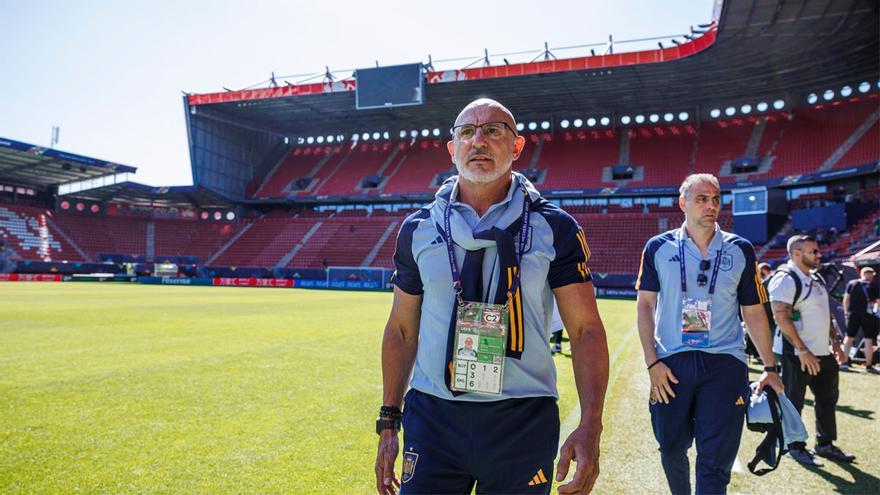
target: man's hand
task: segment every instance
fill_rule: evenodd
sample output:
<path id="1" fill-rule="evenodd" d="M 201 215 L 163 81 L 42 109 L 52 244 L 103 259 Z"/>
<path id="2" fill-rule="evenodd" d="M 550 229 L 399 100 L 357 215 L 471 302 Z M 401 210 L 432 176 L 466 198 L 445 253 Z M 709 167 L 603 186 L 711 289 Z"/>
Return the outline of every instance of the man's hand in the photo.
<path id="1" fill-rule="evenodd" d="M 820 370 L 820 365 L 819 361 L 808 349 L 803 352 L 799 352 L 799 357 L 801 366 L 801 370 L 806 372 L 813 376 L 817 375 Z"/>
<path id="2" fill-rule="evenodd" d="M 599 447 L 601 431 L 589 431 L 587 426 L 581 425 L 570 434 L 560 449 L 559 459 L 556 470 L 557 470 L 556 481 L 560 482 L 564 480 L 568 474 L 570 463 L 573 459 L 577 464 L 575 475 L 569 483 L 559 486 L 557 491 L 561 494 L 586 494 L 590 493 L 599 474 Z"/>
<path id="3" fill-rule="evenodd" d="M 678 384 L 677 379 L 666 364 L 662 362 L 657 362 L 649 371 L 651 383 L 651 392 L 650 394 L 652 399 L 663 403 L 668 404 L 675 395 L 672 388 L 672 383 Z"/>
<path id="4" fill-rule="evenodd" d="M 842 365 L 848 362 L 848 357 L 839 343 L 835 343 L 832 347 L 835 358 L 838 364 Z"/>
<path id="5" fill-rule="evenodd" d="M 380 495 L 397 495 L 400 485 L 400 481 L 394 472 L 394 464 L 399 452 L 399 444 L 398 435 L 396 431 L 392 429 L 387 429 L 382 431 L 379 438 L 378 451 L 375 464 L 377 493 Z"/>
<path id="6" fill-rule="evenodd" d="M 756 392 L 758 394 L 760 394 L 766 386 L 770 386 L 775 392 L 780 393 L 784 392 L 784 387 L 778 374 L 779 373 L 771 372 L 773 373 L 764 372 L 758 382 L 758 386 Z"/>

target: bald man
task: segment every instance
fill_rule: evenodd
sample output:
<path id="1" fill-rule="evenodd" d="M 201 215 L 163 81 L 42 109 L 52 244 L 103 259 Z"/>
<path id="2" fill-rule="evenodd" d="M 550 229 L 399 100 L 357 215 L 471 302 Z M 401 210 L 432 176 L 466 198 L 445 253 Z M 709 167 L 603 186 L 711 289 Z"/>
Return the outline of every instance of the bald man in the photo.
<path id="1" fill-rule="evenodd" d="M 571 341 L 572 358 L 580 405 L 580 422 L 560 448 L 555 480 L 566 479 L 572 459 L 578 464 L 570 482 L 559 487 L 559 493 L 589 493 L 598 474 L 601 417 L 608 376 L 608 354 L 605 332 L 598 313 L 588 264 L 589 252 L 584 234 L 573 218 L 543 198 L 526 178 L 512 171 L 512 164 L 521 154 L 526 142 L 517 132 L 513 114 L 495 100 L 479 99 L 466 106 L 456 118 L 447 147 L 458 174 L 448 179 L 437 191 L 435 201 L 410 215 L 400 227 L 395 255 L 394 298 L 382 345 L 383 403 L 376 424 L 379 442 L 375 468 L 378 494 L 417 493 L 470 494 L 476 484 L 477 493 L 550 493 L 560 429 L 556 372 L 547 342 L 555 295 Z M 463 359 L 453 351 L 469 335 L 475 336 L 476 359 Z M 397 476 L 393 467 L 399 452 L 398 430 L 405 430 L 401 477 Z"/>

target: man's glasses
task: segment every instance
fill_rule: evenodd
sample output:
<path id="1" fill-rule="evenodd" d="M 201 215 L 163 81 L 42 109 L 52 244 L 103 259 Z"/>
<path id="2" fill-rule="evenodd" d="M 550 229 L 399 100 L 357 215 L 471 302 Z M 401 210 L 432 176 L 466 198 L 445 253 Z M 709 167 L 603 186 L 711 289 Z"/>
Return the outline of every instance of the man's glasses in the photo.
<path id="1" fill-rule="evenodd" d="M 711 260 L 701 260 L 700 263 L 699 268 L 701 272 L 698 276 L 697 279 L 698 286 L 703 287 L 708 283 L 708 277 L 705 272 L 711 268 Z"/>
<path id="2" fill-rule="evenodd" d="M 461 140 L 467 140 L 471 139 L 475 136 L 477 129 L 482 129 L 483 135 L 489 139 L 499 139 L 503 138 L 506 129 L 516 136 L 518 134 L 505 122 L 489 122 L 478 125 L 472 124 L 463 124 L 452 127 L 450 131 L 454 138 Z"/>

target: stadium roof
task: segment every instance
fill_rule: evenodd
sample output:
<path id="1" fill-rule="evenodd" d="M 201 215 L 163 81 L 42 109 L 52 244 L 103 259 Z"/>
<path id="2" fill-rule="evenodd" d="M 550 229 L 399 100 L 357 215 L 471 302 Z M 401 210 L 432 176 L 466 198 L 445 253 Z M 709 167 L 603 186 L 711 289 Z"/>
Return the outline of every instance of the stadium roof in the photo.
<path id="1" fill-rule="evenodd" d="M 137 168 L 47 148 L 0 137 L 0 179 L 18 184 L 44 187 L 116 174 L 136 172 Z"/>
<path id="2" fill-rule="evenodd" d="M 221 196 L 203 187 L 195 186 L 173 186 L 157 187 L 134 182 L 121 182 L 105 186 L 72 193 L 62 196 L 67 199 L 79 199 L 103 202 L 112 201 L 143 206 L 164 207 L 176 207 L 180 208 L 196 206 L 202 208 L 230 208 L 234 204 Z"/>
<path id="3" fill-rule="evenodd" d="M 786 100 L 788 106 L 799 106 L 808 93 L 865 81 L 876 82 L 880 69 L 880 24 L 876 0 L 833 1 L 725 0 L 716 27 L 687 43 L 658 50 L 429 73 L 425 91 L 425 105 L 417 106 L 355 111 L 354 80 L 323 84 L 277 87 L 203 95 L 189 95 L 185 100 L 192 114 L 241 127 L 287 136 L 347 132 L 354 130 L 390 130 L 448 126 L 462 106 L 477 96 L 494 97 L 509 107 L 520 120 L 573 117 L 585 113 L 662 112 L 697 109 L 703 106 L 766 98 Z"/>

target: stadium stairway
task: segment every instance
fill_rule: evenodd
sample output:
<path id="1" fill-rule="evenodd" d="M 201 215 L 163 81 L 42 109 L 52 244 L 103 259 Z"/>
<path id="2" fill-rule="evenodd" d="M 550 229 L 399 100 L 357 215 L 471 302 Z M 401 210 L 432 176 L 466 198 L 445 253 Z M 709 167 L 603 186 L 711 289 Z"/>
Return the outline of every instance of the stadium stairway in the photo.
<path id="1" fill-rule="evenodd" d="M 388 226 L 386 230 L 379 239 L 374 246 L 361 263 L 361 266 L 371 266 L 373 263 L 377 255 L 381 250 L 388 238 L 392 237 L 398 224 L 397 220 L 393 220 Z"/>
<path id="2" fill-rule="evenodd" d="M 299 251 L 311 238 L 318 229 L 323 225 L 323 221 L 317 221 L 306 233 L 299 242 L 275 264 L 274 268 L 282 268 L 288 264 Z"/>
<path id="3" fill-rule="evenodd" d="M 209 256 L 205 262 L 206 265 L 213 265 L 216 260 L 243 235 L 251 228 L 252 228 L 254 224 L 253 222 L 249 222 L 235 234 L 213 254 Z"/>
<path id="4" fill-rule="evenodd" d="M 845 164 L 855 164 L 866 163 L 880 158 L 880 149 L 878 149 L 878 141 L 877 137 L 878 129 L 876 124 L 880 118 L 880 108 L 877 108 L 825 161 L 820 168 L 821 171 L 826 171 L 831 169 L 846 156 L 850 159 L 844 161 Z M 868 153 L 864 153 L 862 147 L 856 148 L 850 156 L 850 152 L 860 141 L 866 145 Z M 869 130 L 874 130 L 870 134 Z M 873 155 L 869 152 L 873 150 Z"/>

